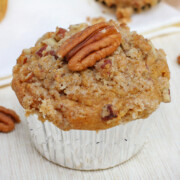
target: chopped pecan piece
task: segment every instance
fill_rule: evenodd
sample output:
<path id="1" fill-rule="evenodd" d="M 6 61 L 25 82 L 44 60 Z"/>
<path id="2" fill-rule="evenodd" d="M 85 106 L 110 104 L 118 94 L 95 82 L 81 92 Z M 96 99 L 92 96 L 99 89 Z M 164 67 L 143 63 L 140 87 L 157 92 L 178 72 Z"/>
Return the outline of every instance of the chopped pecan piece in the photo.
<path id="1" fill-rule="evenodd" d="M 101 66 L 102 70 L 103 69 L 107 66 L 106 65 L 110 64 L 108 65 L 112 65 L 112 63 L 110 59 L 105 59 L 102 65 Z"/>
<path id="2" fill-rule="evenodd" d="M 55 40 L 58 41 L 62 39 L 63 37 L 64 39 L 65 33 L 68 31 L 66 29 L 60 28 L 57 27 L 56 30 L 55 36 Z"/>
<path id="3" fill-rule="evenodd" d="M 44 55 L 42 54 L 43 52 L 47 47 L 46 43 L 44 46 L 39 49 L 36 53 L 39 57 L 42 57 Z"/>
<path id="4" fill-rule="evenodd" d="M 27 57 L 23 54 L 17 59 L 17 63 L 22 65 L 26 63 L 27 61 Z"/>
<path id="5" fill-rule="evenodd" d="M 20 119 L 18 115 L 12 110 L 6 108 L 2 106 L 0 106 L 0 132 L 4 132 L 6 133 L 12 131 L 14 128 L 14 123 L 19 123 L 20 121 Z"/>
<path id="6" fill-rule="evenodd" d="M 49 55 L 54 56 L 55 59 L 58 59 L 58 56 L 57 56 L 55 51 L 53 50 L 49 50 L 51 51 L 47 51 L 45 54 L 45 56 Z"/>
<path id="7" fill-rule="evenodd" d="M 121 35 L 114 26 L 107 24 L 109 23 L 102 22 L 88 27 L 84 30 L 80 32 L 77 33 L 65 41 L 59 49 L 57 53 L 57 55 L 61 58 L 65 58 L 68 62 L 68 68 L 73 71 L 80 71 L 92 66 L 98 61 L 110 55 L 117 49 L 121 42 Z"/>
<path id="8" fill-rule="evenodd" d="M 113 109 L 112 106 L 112 104 L 108 104 L 106 105 L 102 108 L 102 110 L 101 119 L 105 121 L 107 121 L 117 117 L 117 115 Z"/>

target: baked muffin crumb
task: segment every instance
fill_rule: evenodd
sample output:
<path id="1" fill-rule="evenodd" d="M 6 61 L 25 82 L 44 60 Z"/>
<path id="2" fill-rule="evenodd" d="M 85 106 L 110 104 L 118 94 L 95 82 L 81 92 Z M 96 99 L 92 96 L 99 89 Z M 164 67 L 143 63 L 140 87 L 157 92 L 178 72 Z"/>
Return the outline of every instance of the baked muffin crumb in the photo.
<path id="1" fill-rule="evenodd" d="M 137 119 L 148 117 L 158 106 L 162 102 L 170 102 L 169 83 L 170 74 L 166 60 L 166 56 L 163 50 L 158 50 L 154 48 L 151 42 L 135 32 L 130 32 L 128 27 L 113 21 L 108 21 L 109 24 L 115 26 L 122 36 L 122 40 L 121 44 L 113 54 L 97 62 L 94 66 L 82 71 L 76 72 L 70 71 L 65 60 L 57 56 L 57 52 L 62 43 L 76 33 L 84 29 L 89 26 L 85 23 L 77 25 L 71 26 L 68 31 L 58 27 L 55 32 L 46 33 L 43 37 L 39 39 L 34 47 L 23 50 L 13 70 L 13 76 L 12 87 L 16 94 L 21 104 L 26 110 L 28 114 L 36 113 L 42 121 L 47 119 L 63 130 L 75 129 L 94 130 L 106 129 L 117 125 L 123 123 Z"/>

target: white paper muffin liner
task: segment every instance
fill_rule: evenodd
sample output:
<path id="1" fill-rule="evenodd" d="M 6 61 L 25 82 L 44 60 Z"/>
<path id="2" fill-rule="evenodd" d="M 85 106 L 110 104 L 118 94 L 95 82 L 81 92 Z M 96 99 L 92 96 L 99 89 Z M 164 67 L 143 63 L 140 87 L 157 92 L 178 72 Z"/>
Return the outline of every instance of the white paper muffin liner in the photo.
<path id="1" fill-rule="evenodd" d="M 32 115 L 28 117 L 28 125 L 30 130 L 32 141 L 39 152 L 47 159 L 53 162 L 62 166 L 74 169 L 83 170 L 93 170 L 110 168 L 128 160 L 134 155 L 142 148 L 146 138 L 146 135 L 153 121 L 153 118 L 142 119 L 133 121 L 105 130 L 96 131 L 80 130 L 76 130 L 64 131 L 58 128 L 54 125 L 48 121 L 42 122 L 38 120 L 38 115 Z"/>

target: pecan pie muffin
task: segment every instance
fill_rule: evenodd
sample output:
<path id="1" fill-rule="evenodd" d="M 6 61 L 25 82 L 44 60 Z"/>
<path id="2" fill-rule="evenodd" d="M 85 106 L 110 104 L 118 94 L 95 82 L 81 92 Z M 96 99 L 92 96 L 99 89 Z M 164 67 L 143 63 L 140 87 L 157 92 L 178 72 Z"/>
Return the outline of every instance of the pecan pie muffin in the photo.
<path id="1" fill-rule="evenodd" d="M 165 53 L 161 50 L 155 49 L 151 42 L 135 32 L 130 32 L 129 28 L 111 20 L 108 22 L 103 22 L 90 26 L 84 23 L 70 26 L 68 31 L 62 28 L 57 28 L 55 32 L 46 33 L 43 37 L 38 40 L 34 47 L 24 50 L 18 59 L 13 71 L 12 87 L 18 97 L 19 101 L 26 111 L 29 116 L 28 121 L 33 141 L 37 149 L 48 159 L 63 166 L 78 169 L 101 169 L 111 167 L 128 159 L 139 151 L 144 141 L 144 135 L 152 121 L 147 118 L 152 112 L 156 110 L 160 103 L 170 101 L 169 80 L 170 76 Z"/>
<path id="2" fill-rule="evenodd" d="M 140 12 L 149 9 L 154 6 L 160 2 L 160 0 L 96 0 L 103 3 L 109 7 L 116 7 L 116 15 L 118 20 L 124 22 L 126 22 L 130 20 L 130 16 L 135 12 Z"/>

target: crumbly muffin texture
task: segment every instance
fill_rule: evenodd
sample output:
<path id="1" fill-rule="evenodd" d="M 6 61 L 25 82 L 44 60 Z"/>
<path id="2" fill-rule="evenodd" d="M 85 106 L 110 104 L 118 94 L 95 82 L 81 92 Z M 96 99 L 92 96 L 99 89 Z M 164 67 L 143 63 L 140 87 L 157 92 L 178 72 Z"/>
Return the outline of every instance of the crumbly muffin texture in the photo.
<path id="1" fill-rule="evenodd" d="M 116 13 L 117 19 L 121 22 L 126 22 L 130 21 L 130 16 L 131 18 L 132 13 L 136 12 L 140 12 L 149 9 L 154 6 L 160 2 L 160 0 L 96 0 L 103 3 L 109 7 L 115 7 L 116 9 Z"/>
<path id="2" fill-rule="evenodd" d="M 66 130 L 74 129 L 93 130 L 100 130 L 105 129 L 130 121 L 142 118 L 147 118 L 158 106 L 162 102 L 170 102 L 169 80 L 170 75 L 164 51 L 155 49 L 151 42 L 135 32 L 130 32 L 128 27 L 119 24 L 113 21 L 107 22 L 116 27 L 121 34 L 122 38 L 121 44 L 113 54 L 101 60 L 91 67 L 79 72 L 69 71 L 66 60 L 59 58 L 56 53 L 59 48 L 65 40 L 69 38 L 76 33 L 86 28 L 88 25 L 84 23 L 70 26 L 68 31 L 58 27 L 55 32 L 46 33 L 43 37 L 38 40 L 34 47 L 23 50 L 13 70 L 13 74 L 12 87 L 16 94 L 21 104 L 29 115 L 35 113 L 39 115 L 39 119 L 43 120 L 49 120 L 61 129 Z"/>

